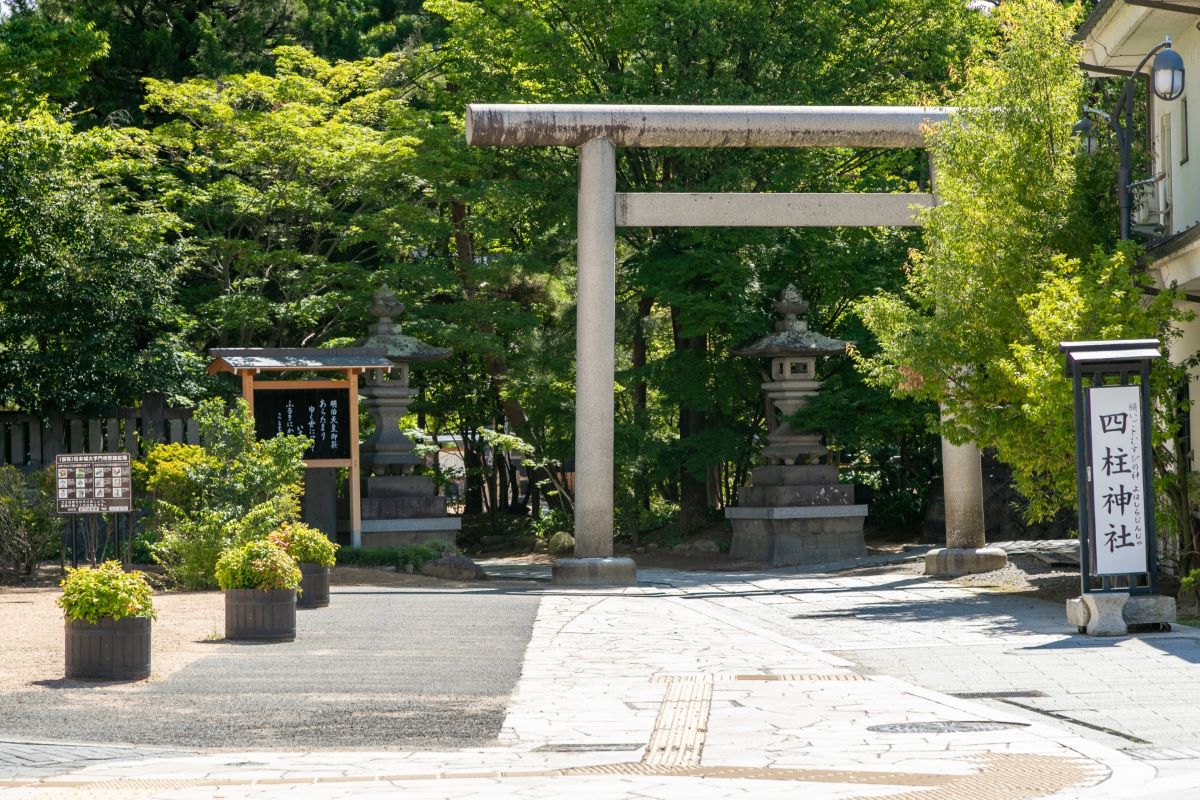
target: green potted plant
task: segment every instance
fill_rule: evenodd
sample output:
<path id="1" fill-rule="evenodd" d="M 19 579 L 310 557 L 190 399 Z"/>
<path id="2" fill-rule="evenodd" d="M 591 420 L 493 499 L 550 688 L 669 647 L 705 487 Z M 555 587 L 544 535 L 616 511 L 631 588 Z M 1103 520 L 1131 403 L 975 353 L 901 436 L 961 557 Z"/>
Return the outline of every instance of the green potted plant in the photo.
<path id="1" fill-rule="evenodd" d="M 151 660 L 151 621 L 155 615 L 152 599 L 152 590 L 141 572 L 125 572 L 118 561 L 107 561 L 97 567 L 69 568 L 61 584 L 63 592 L 56 602 L 65 612 L 65 675 L 70 679 L 115 680 L 139 680 L 149 677 Z"/>
<path id="2" fill-rule="evenodd" d="M 225 633 L 228 640 L 275 641 L 293 641 L 296 633 L 296 597 L 301 575 L 294 559 L 275 543 L 265 540 L 255 540 L 224 550 L 216 564 L 215 573 L 218 584 L 225 594 Z"/>
<path id="3" fill-rule="evenodd" d="M 303 523 L 286 522 L 268 536 L 268 540 L 283 548 L 298 564 L 302 576 L 298 604 L 300 608 L 328 607 L 330 599 L 330 569 L 335 563 L 338 546 L 323 533 Z"/>

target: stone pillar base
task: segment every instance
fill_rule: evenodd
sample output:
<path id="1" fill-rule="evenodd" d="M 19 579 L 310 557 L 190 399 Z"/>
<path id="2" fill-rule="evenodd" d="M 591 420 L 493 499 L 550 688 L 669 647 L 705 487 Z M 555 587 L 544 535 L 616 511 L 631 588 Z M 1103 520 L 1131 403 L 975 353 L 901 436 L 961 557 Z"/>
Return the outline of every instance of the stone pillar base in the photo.
<path id="1" fill-rule="evenodd" d="M 1066 601 L 1066 613 L 1068 622 L 1091 635 L 1123 635 L 1130 626 L 1167 626 L 1176 621 L 1176 603 L 1174 598 L 1160 595 L 1129 595 L 1125 593 L 1093 593 Z M 1112 603 L 1119 607 L 1122 624 L 1126 629 L 1116 633 L 1094 633 L 1092 629 L 1092 607 L 1097 601 L 1088 599 L 1105 597 L 1126 598 Z M 1102 623 L 1110 626 L 1115 630 L 1120 627 L 1109 623 Z"/>
<path id="2" fill-rule="evenodd" d="M 557 585 L 594 586 L 627 586 L 636 584 L 637 580 L 636 564 L 632 559 L 616 557 L 598 558 L 567 558 L 555 560 L 552 567 L 552 582 Z"/>
<path id="3" fill-rule="evenodd" d="M 1122 636 L 1128 634 L 1128 628 L 1123 615 L 1124 608 L 1130 597 L 1128 593 L 1089 593 L 1067 601 L 1066 606 L 1068 621 L 1074 624 L 1089 636 Z"/>
<path id="4" fill-rule="evenodd" d="M 953 577 L 988 572 L 1000 569 L 1008 564 L 1007 553 L 1002 549 L 991 547 L 981 548 L 938 548 L 927 552 L 925 562 L 925 575 L 940 577 Z"/>

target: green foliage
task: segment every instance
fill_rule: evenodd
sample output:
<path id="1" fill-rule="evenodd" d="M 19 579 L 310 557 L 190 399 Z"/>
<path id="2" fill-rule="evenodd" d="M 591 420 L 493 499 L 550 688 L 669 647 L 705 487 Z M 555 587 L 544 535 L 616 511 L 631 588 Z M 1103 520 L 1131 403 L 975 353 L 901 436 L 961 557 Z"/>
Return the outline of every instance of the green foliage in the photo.
<path id="1" fill-rule="evenodd" d="M 346 317 L 360 318 L 369 268 L 379 263 L 381 243 L 391 247 L 418 244 L 403 241 L 410 220 L 426 213 L 409 205 L 419 182 L 410 172 L 415 140 L 402 129 L 403 98 L 390 86 L 404 63 L 399 54 L 335 66 L 296 46 L 276 49 L 273 76 L 256 73 L 225 75 L 218 80 L 196 78 L 177 83 L 147 79 L 147 107 L 171 117 L 151 133 L 163 161 L 150 186 L 190 228 L 195 267 L 181 291 L 187 307 L 198 318 L 198 345 L 285 346 L 329 338 Z"/>
<path id="2" fill-rule="evenodd" d="M 136 171 L 152 157 L 139 133 L 104 129 L 76 135 L 69 126 L 41 113 L 16 121 L 0 121 L 0 352 L 0 403 L 39 413 L 51 407 L 86 414 L 129 404 L 146 392 L 160 391 L 174 397 L 194 395 L 200 359 L 183 348 L 173 295 L 181 248 L 166 241 L 174 222 L 154 206 L 137 201 L 120 185 L 123 176 Z"/>
<path id="3" fill-rule="evenodd" d="M 66 620 L 84 620 L 94 624 L 105 618 L 119 620 L 128 617 L 156 617 L 151 588 L 142 572 L 125 572 L 118 561 L 107 561 L 97 567 L 67 568 L 67 576 L 60 582 L 63 592 L 56 602 L 64 611 Z"/>
<path id="4" fill-rule="evenodd" d="M 1180 590 L 1192 592 L 1196 594 L 1198 603 L 1200 603 L 1200 569 L 1194 569 L 1180 579 Z"/>
<path id="5" fill-rule="evenodd" d="M 39 562 L 57 542 L 63 528 L 63 519 L 55 513 L 55 476 L 52 466 L 28 476 L 12 465 L 0 465 L 0 578 L 20 578 L 33 574 Z"/>
<path id="6" fill-rule="evenodd" d="M 107 37 L 90 23 L 75 21 L 55 22 L 29 9 L 19 9 L 0 21 L 0 118 L 13 119 L 47 104 L 50 99 L 61 100 L 72 97 L 84 83 L 88 66 L 108 53 Z"/>
<path id="7" fill-rule="evenodd" d="M 1148 299 L 1141 291 L 1148 278 L 1133 273 L 1133 249 L 1103 250 L 1104 239 L 1094 227 L 1078 224 L 1088 199 L 1077 190 L 1077 154 L 1071 131 L 1083 98 L 1083 78 L 1078 69 L 1079 49 L 1070 36 L 1079 10 L 1046 0 L 1019 0 L 1001 5 L 996 14 L 1005 37 L 995 55 L 970 66 L 966 88 L 955 103 L 963 109 L 934 132 L 932 148 L 938 167 L 940 204 L 925 215 L 925 251 L 912 253 L 907 285 L 902 292 L 884 292 L 859 304 L 858 311 L 882 348 L 878 354 L 861 356 L 858 363 L 872 384 L 943 406 L 941 431 L 954 442 L 969 440 L 996 449 L 999 458 L 1012 466 L 1017 487 L 1029 501 L 1028 517 L 1041 520 L 1074 503 L 1075 487 L 1072 397 L 1057 348 L 1060 341 L 1156 337 L 1169 342 L 1180 317 L 1168 292 Z"/>
<path id="8" fill-rule="evenodd" d="M 156 443 L 151 446 L 143 457 L 132 463 L 132 478 L 135 492 L 140 495 L 150 494 L 157 499 L 181 508 L 194 508 L 200 499 L 195 496 L 198 489 L 194 478 L 189 477 L 189 470 L 210 469 L 215 466 L 215 459 L 200 446 L 180 443 Z"/>
<path id="9" fill-rule="evenodd" d="M 253 420 L 244 401 L 239 400 L 228 413 L 220 399 L 210 399 L 199 404 L 194 417 L 200 432 L 202 455 L 184 447 L 173 451 L 188 461 L 161 472 L 163 483 L 170 488 L 171 498 L 155 498 L 153 523 L 162 537 L 153 547 L 154 557 L 177 583 L 188 588 L 205 588 L 213 586 L 215 564 L 221 552 L 231 546 L 264 538 L 281 525 L 298 520 L 304 465 L 302 456 L 310 441 L 301 436 L 280 436 L 261 442 L 255 439 Z M 159 478 L 158 470 L 150 481 Z"/>
<path id="10" fill-rule="evenodd" d="M 336 563 L 345 566 L 372 567 L 394 567 L 401 570 L 410 565 L 416 571 L 424 562 L 435 560 L 445 555 L 454 553 L 453 546 L 441 541 L 433 541 L 423 544 L 397 548 L 375 548 L 341 549 L 336 553 Z"/>
<path id="11" fill-rule="evenodd" d="M 108 55 L 93 65 L 93 80 L 84 87 L 78 98 L 85 107 L 94 109 L 99 120 L 117 116 L 136 119 L 143 101 L 142 78 L 178 80 L 200 75 L 211 76 L 271 68 L 270 52 L 279 45 L 301 43 L 321 55 L 337 59 L 354 59 L 391 52 L 427 35 L 437 36 L 438 21 L 420 12 L 420 2 L 389 0 L 37 0 L 36 7 L 51 24 L 77 27 L 112 44 L 100 53 Z M 65 49 L 65 56 L 71 60 L 73 52 Z"/>
<path id="12" fill-rule="evenodd" d="M 63 81 L 97 137 L 124 141 L 131 156 L 109 171 L 115 231 L 140 221 L 122 257 L 171 242 L 174 257 L 141 262 L 173 265 L 160 290 L 140 284 L 128 293 L 146 299 L 144 318 L 121 331 L 94 312 L 123 297 L 123 286 L 83 281 L 78 306 L 44 312 L 82 324 L 40 356 L 67 374 L 65 352 L 135 354 L 165 368 L 109 383 L 110 366 L 88 363 L 57 391 L 9 399 L 2 390 L 27 385 L 0 370 L 0 401 L 24 403 L 84 390 L 91 405 L 113 404 L 113 386 L 197 396 L 179 343 L 183 335 L 192 347 L 313 345 L 362 336 L 365 299 L 380 282 L 401 287 L 407 333 L 456 348 L 454 357 L 423 369 L 413 410 L 434 433 L 454 433 L 464 445 L 467 511 L 486 512 L 495 528 L 504 513 L 541 503 L 572 512 L 560 471 L 573 451 L 575 161 L 554 149 L 470 148 L 463 141 L 463 109 L 471 101 L 547 102 L 872 104 L 941 102 L 959 80 L 955 66 L 995 32 L 995 24 L 957 0 L 876 0 L 838 5 L 787 0 L 686 0 L 597 4 L 588 0 L 77 0 L 38 0 L 34 16 L 44 24 L 92 30 L 112 45 L 85 85 Z M 618 243 L 617 522 L 630 538 L 670 510 L 686 525 L 705 522 L 710 498 L 730 504 L 756 458 L 765 430 L 755 366 L 728 351 L 770 328 L 769 304 L 781 285 L 796 281 L 813 303 L 812 326 L 871 346 L 846 309 L 876 287 L 897 288 L 901 261 L 918 234 L 884 230 L 727 230 L 621 229 Z M 623 149 L 618 155 L 621 191 L 893 191 L 914 189 L 927 176 L 918 152 L 823 148 L 740 150 Z M 897 447 L 848 414 L 828 417 L 829 430 L 851 461 L 885 473 L 881 492 L 921 492 L 931 467 L 918 436 Z M 179 510 L 175 543 L 238 538 L 251 503 L 236 518 L 204 493 L 163 501 Z M 889 413 L 906 432 L 922 421 L 929 408 L 912 402 Z M 531 495 L 520 496 L 513 462 L 519 453 L 532 474 Z M 145 281 L 148 272 L 109 257 L 121 280 Z M 858 385 L 862 407 L 880 407 L 885 390 Z M 501 428 L 518 437 L 525 451 L 488 438 Z M 33 299 L 54 281 L 39 277 L 27 284 Z M 136 122 L 152 131 L 118 131 L 108 126 Z M 120 331 L 121 342 L 98 341 L 107 330 Z"/>
<path id="13" fill-rule="evenodd" d="M 425 7 L 448 20 L 447 39 L 435 54 L 447 82 L 430 90 L 433 104 L 457 116 L 466 102 L 484 99 L 497 102 L 827 104 L 939 102 L 956 79 L 952 68 L 994 29 L 989 19 L 949 0 L 911 0 L 841 4 L 693 0 L 625 3 L 430 0 Z M 813 327 L 838 334 L 850 303 L 880 286 L 893 288 L 914 233 L 879 230 L 688 230 L 661 228 L 618 231 L 617 517 L 627 531 L 654 495 L 680 507 L 685 524 L 703 523 L 712 483 L 727 504 L 758 453 L 764 428 L 755 365 L 730 356 L 729 349 L 769 330 L 768 306 L 783 284 L 797 282 L 813 302 Z M 435 250 L 461 285 L 451 290 L 466 301 L 419 309 L 446 322 L 461 360 L 444 366 L 449 392 L 434 394 L 432 411 L 467 440 L 480 423 L 495 429 L 498 405 L 515 433 L 535 446 L 541 459 L 569 460 L 574 435 L 569 399 L 573 368 L 574 162 L 549 149 L 462 149 L 437 126 L 422 129 L 418 173 L 427 178 L 430 199 L 441 204 L 445 247 Z M 915 189 L 924 172 L 916 152 L 821 149 L 629 149 L 617 152 L 620 191 L 890 191 Z M 479 378 L 492 379 L 491 394 L 479 391 Z"/>
<path id="14" fill-rule="evenodd" d="M 296 562 L 283 548 L 268 540 L 258 539 L 224 550 L 217 561 L 215 569 L 217 584 L 222 590 L 237 589 L 277 590 L 298 588 L 301 581 L 301 574 Z"/>
<path id="15" fill-rule="evenodd" d="M 331 568 L 336 562 L 336 554 L 340 546 L 334 543 L 323 533 L 305 524 L 296 522 L 287 522 L 267 536 L 268 540 L 281 547 L 298 563 L 310 563 Z"/>
<path id="16" fill-rule="evenodd" d="M 546 539 L 554 533 L 561 530 L 570 530 L 574 527 L 572 517 L 559 509 L 553 509 L 544 513 L 539 517 L 530 522 L 530 532 L 540 539 Z"/>

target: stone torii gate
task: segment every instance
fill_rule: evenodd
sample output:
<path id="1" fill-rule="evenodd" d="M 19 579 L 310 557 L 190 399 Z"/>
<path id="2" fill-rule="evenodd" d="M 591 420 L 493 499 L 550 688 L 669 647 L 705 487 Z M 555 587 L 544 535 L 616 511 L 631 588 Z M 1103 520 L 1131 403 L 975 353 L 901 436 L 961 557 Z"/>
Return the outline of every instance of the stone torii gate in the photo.
<path id="1" fill-rule="evenodd" d="M 933 107 L 655 106 L 526 104 L 471 104 L 466 115 L 466 143 L 479 146 L 550 146 L 579 148 L 577 275 L 575 522 L 576 559 L 561 559 L 554 564 L 555 583 L 620 584 L 637 580 L 633 560 L 613 557 L 613 450 L 615 354 L 615 229 L 619 227 L 670 226 L 860 227 L 919 225 L 917 210 L 935 205 L 933 193 L 620 193 L 616 192 L 615 147 L 839 147 L 918 148 L 925 146 L 925 128 L 952 115 L 954 109 Z M 984 545 L 980 458 L 974 445 L 955 446 L 943 440 L 948 553 L 962 554 L 962 558 L 931 560 L 933 571 L 947 563 L 971 573 L 972 553 Z"/>

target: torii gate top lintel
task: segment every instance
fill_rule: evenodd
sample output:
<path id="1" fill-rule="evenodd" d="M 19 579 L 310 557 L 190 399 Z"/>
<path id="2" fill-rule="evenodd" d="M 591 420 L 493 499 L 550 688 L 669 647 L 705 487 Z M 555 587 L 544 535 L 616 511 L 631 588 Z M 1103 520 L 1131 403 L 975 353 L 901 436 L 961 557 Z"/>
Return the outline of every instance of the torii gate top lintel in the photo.
<path id="1" fill-rule="evenodd" d="M 524 104 L 470 104 L 466 116 L 466 143 L 479 146 L 579 146 L 594 138 L 606 138 L 618 147 L 849 147 L 916 148 L 924 146 L 926 128 L 949 117 L 956 109 L 944 107 L 900 106 L 765 106 Z"/>

